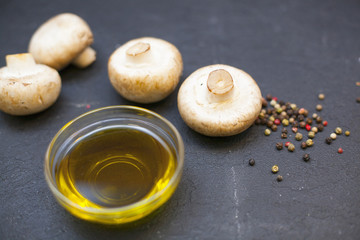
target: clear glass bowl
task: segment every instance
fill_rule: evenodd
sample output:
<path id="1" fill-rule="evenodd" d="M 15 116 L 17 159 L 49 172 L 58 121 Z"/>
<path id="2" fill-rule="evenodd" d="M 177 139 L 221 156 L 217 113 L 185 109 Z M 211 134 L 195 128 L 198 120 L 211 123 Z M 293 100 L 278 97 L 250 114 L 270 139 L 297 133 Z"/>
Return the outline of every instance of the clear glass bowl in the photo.
<path id="1" fill-rule="evenodd" d="M 82 219 L 107 224 L 121 224 L 130 222 L 141 219 L 158 208 L 168 200 L 174 192 L 180 180 L 182 173 L 184 161 L 184 148 L 182 139 L 176 128 L 167 120 L 161 116 L 149 110 L 143 108 L 131 106 L 111 106 L 94 110 L 84 114 L 67 123 L 54 137 L 48 147 L 45 158 L 44 172 L 48 186 L 59 203 L 72 214 Z M 154 192 L 153 194 L 134 203 L 127 205 L 118 207 L 98 208 L 86 206 L 81 206 L 64 195 L 60 190 L 55 176 L 60 163 L 63 159 L 70 147 L 74 145 L 77 141 L 81 141 L 82 137 L 99 129 L 111 127 L 112 126 L 133 126 L 144 129 L 162 140 L 173 152 L 176 163 L 175 169 L 167 184 L 159 191 Z"/>

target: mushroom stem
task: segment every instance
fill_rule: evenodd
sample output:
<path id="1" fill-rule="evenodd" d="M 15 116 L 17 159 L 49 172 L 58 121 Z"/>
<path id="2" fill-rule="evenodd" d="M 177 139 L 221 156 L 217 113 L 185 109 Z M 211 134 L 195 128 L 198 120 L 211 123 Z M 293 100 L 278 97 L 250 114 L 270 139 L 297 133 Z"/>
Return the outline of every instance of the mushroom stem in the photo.
<path id="1" fill-rule="evenodd" d="M 6 63 L 9 70 L 14 71 L 21 70 L 23 69 L 25 71 L 32 68 L 32 67 L 36 65 L 35 61 L 33 57 L 30 53 L 21 53 L 23 54 L 18 54 L 6 55 Z"/>
<path id="2" fill-rule="evenodd" d="M 150 53 L 150 48 L 151 50 L 150 44 L 142 42 L 139 42 L 128 48 L 126 52 L 126 56 L 129 61 L 133 63 L 143 63 L 149 61 Z"/>
<path id="3" fill-rule="evenodd" d="M 79 54 L 74 60 L 73 58 L 72 64 L 80 68 L 84 68 L 88 66 L 96 60 L 96 51 L 90 47 L 87 47 L 84 51 Z"/>
<path id="4" fill-rule="evenodd" d="M 210 93 L 208 97 L 210 102 L 223 102 L 231 98 L 232 94 L 232 90 L 234 86 L 233 79 L 229 72 L 223 69 L 218 69 L 211 72 L 210 73 L 207 80 L 207 87 Z"/>

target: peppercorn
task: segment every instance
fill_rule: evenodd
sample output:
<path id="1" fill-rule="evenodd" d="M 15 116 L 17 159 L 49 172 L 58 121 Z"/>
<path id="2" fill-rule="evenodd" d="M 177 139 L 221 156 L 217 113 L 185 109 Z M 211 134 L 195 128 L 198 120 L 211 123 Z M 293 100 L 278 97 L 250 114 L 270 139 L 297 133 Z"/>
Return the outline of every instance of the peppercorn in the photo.
<path id="1" fill-rule="evenodd" d="M 345 136 L 349 136 L 350 135 L 350 131 L 346 130 L 348 131 L 345 131 Z"/>
<path id="2" fill-rule="evenodd" d="M 286 142 L 285 145 L 285 147 L 288 147 L 291 143 L 290 142 Z"/>
<path id="3" fill-rule="evenodd" d="M 266 121 L 267 122 L 265 118 L 261 118 L 260 121 L 261 125 L 266 125 Z"/>
<path id="4" fill-rule="evenodd" d="M 273 122 L 269 120 L 268 120 L 266 124 L 268 126 L 266 127 L 271 127 L 273 124 Z"/>
<path id="5" fill-rule="evenodd" d="M 273 100 L 272 99 L 272 95 L 271 94 L 267 94 L 266 96 L 266 100 L 269 101 Z"/>
<path id="6" fill-rule="evenodd" d="M 288 151 L 292 152 L 296 149 L 295 148 L 294 144 L 289 144 L 288 149 Z"/>
<path id="7" fill-rule="evenodd" d="M 280 105 L 285 105 L 285 102 L 281 100 L 279 102 Z"/>
<path id="8" fill-rule="evenodd" d="M 274 116 L 271 116 L 267 119 L 270 121 L 274 122 L 275 119 Z"/>
<path id="9" fill-rule="evenodd" d="M 269 107 L 266 111 L 267 114 L 271 115 L 273 112 L 274 111 L 270 108 Z"/>
<path id="10" fill-rule="evenodd" d="M 325 127 L 321 124 L 318 124 L 317 127 L 319 132 L 322 132 L 324 128 Z"/>
<path id="11" fill-rule="evenodd" d="M 289 116 L 293 115 L 294 111 L 291 109 L 287 110 L 286 112 Z"/>
<path id="12" fill-rule="evenodd" d="M 341 148 L 339 148 L 338 151 L 339 154 L 342 154 L 343 153 L 343 149 Z"/>
<path id="13" fill-rule="evenodd" d="M 289 121 L 287 119 L 283 119 L 282 122 L 282 123 L 284 126 L 288 126 L 289 125 Z"/>
<path id="14" fill-rule="evenodd" d="M 297 133 L 298 132 L 298 128 L 296 127 L 292 127 L 292 131 L 293 133 Z"/>
<path id="15" fill-rule="evenodd" d="M 271 106 L 275 106 L 277 104 L 275 100 L 271 100 L 270 103 Z"/>
<path id="16" fill-rule="evenodd" d="M 297 121 L 301 121 L 299 122 L 304 121 L 305 118 L 304 115 L 298 115 L 297 119 L 299 120 Z"/>
<path id="17" fill-rule="evenodd" d="M 323 107 L 321 106 L 323 105 L 318 104 L 317 106 L 316 104 L 316 109 L 317 111 L 321 111 Z"/>
<path id="18" fill-rule="evenodd" d="M 274 132 L 278 131 L 277 130 L 277 125 L 273 124 L 271 127 L 271 130 Z"/>
<path id="19" fill-rule="evenodd" d="M 286 112 L 282 111 L 280 115 L 284 117 L 285 118 L 289 117 L 288 116 Z"/>
<path id="20" fill-rule="evenodd" d="M 332 142 L 332 138 L 331 137 L 327 137 L 325 141 L 329 146 Z"/>
<path id="21" fill-rule="evenodd" d="M 254 166 L 255 162 L 255 161 L 252 157 L 249 161 L 249 165 L 252 166 Z"/>
<path id="22" fill-rule="evenodd" d="M 298 121 L 294 121 L 292 124 L 293 127 L 297 128 L 299 126 L 299 122 Z"/>
<path id="23" fill-rule="evenodd" d="M 306 124 L 305 127 L 307 131 L 310 131 L 311 130 L 311 126 L 308 124 Z"/>
<path id="24" fill-rule="evenodd" d="M 312 139 L 315 137 L 315 133 L 312 131 L 311 131 L 308 133 L 308 137 Z"/>
<path id="25" fill-rule="evenodd" d="M 281 132 L 284 133 L 288 133 L 287 129 L 285 128 L 283 128 Z"/>
<path id="26" fill-rule="evenodd" d="M 306 124 L 304 121 L 301 121 L 299 124 L 300 129 L 301 128 L 305 128 Z"/>
<path id="27" fill-rule="evenodd" d="M 281 182 L 283 179 L 284 178 L 280 175 L 278 175 L 276 179 L 277 179 L 278 182 Z"/>
<path id="28" fill-rule="evenodd" d="M 275 119 L 274 122 L 274 124 L 279 125 L 280 125 L 280 120 L 279 119 Z"/>
<path id="29" fill-rule="evenodd" d="M 342 129 L 339 127 L 338 126 L 335 130 L 335 133 L 338 135 L 342 134 Z"/>
<path id="30" fill-rule="evenodd" d="M 255 121 L 256 126 L 257 125 L 260 125 L 261 121 L 258 117 Z"/>
<path id="31" fill-rule="evenodd" d="M 303 159 L 306 163 L 307 162 L 310 160 L 310 155 L 306 153 L 306 154 L 303 155 Z"/>
<path id="32" fill-rule="evenodd" d="M 308 148 L 307 147 L 307 146 L 306 142 L 302 142 L 301 144 L 301 148 L 304 149 Z"/>
<path id="33" fill-rule="evenodd" d="M 275 144 L 277 145 L 276 146 L 277 150 L 282 150 L 283 148 L 283 143 L 279 142 Z"/>
<path id="34" fill-rule="evenodd" d="M 281 138 L 286 139 L 287 138 L 287 134 L 286 133 L 282 133 L 281 136 Z"/>
<path id="35" fill-rule="evenodd" d="M 321 123 L 322 121 L 322 119 L 319 115 L 316 119 L 317 124 L 318 123 Z"/>
<path id="36" fill-rule="evenodd" d="M 271 98 L 276 101 L 278 101 L 278 98 L 276 97 Z"/>
<path id="37" fill-rule="evenodd" d="M 292 117 L 290 118 L 289 119 L 289 123 L 292 123 L 290 124 L 294 123 L 295 119 Z"/>
<path id="38" fill-rule="evenodd" d="M 312 118 L 315 119 L 319 116 L 315 113 L 313 113 Z"/>
<path id="39" fill-rule="evenodd" d="M 331 133 L 330 136 L 332 140 L 335 140 L 337 137 L 338 136 L 334 133 Z"/>
<path id="40" fill-rule="evenodd" d="M 297 105 L 292 103 L 293 104 L 290 104 L 291 109 L 294 110 L 297 108 Z"/>
<path id="41" fill-rule="evenodd" d="M 307 117 L 309 112 L 308 111 L 307 109 L 304 109 L 304 111 L 303 115 L 306 117 Z"/>
<path id="42" fill-rule="evenodd" d="M 296 133 L 295 138 L 297 141 L 301 141 L 303 137 L 304 136 L 300 133 Z"/>
<path id="43" fill-rule="evenodd" d="M 316 127 L 312 127 L 311 130 L 312 132 L 317 133 L 318 132 L 318 128 Z"/>
<path id="44" fill-rule="evenodd" d="M 309 147 L 311 147 L 314 143 L 312 139 L 308 139 L 307 141 L 306 139 L 306 145 Z"/>
<path id="45" fill-rule="evenodd" d="M 328 123 L 327 121 L 323 121 L 322 125 L 323 123 L 323 127 L 324 125 L 325 127 L 329 124 Z"/>
<path id="46" fill-rule="evenodd" d="M 359 103 L 360 103 L 360 97 L 358 97 L 357 99 L 356 97 L 356 102 Z"/>
<path id="47" fill-rule="evenodd" d="M 271 130 L 269 129 L 265 129 L 264 133 L 267 137 L 268 136 L 271 134 Z"/>
<path id="48" fill-rule="evenodd" d="M 312 119 L 311 118 L 307 118 L 306 121 L 307 124 L 311 125 L 312 123 Z"/>
<path id="49" fill-rule="evenodd" d="M 304 108 L 300 108 L 299 110 L 299 114 L 303 115 L 305 113 L 305 109 Z"/>
<path id="50" fill-rule="evenodd" d="M 284 105 L 282 105 L 281 108 L 283 111 L 282 113 L 287 114 L 286 111 L 286 106 Z"/>
<path id="51" fill-rule="evenodd" d="M 265 108 L 266 108 L 268 104 L 266 100 L 263 98 L 262 99 L 262 107 Z"/>
<path id="52" fill-rule="evenodd" d="M 321 92 L 318 96 L 319 101 L 320 100 L 323 100 L 325 97 L 326 96 L 322 93 Z"/>
<path id="53" fill-rule="evenodd" d="M 271 169 L 272 173 L 276 173 L 280 170 L 279 169 L 277 165 L 274 165 L 274 167 L 273 165 Z"/>
<path id="54" fill-rule="evenodd" d="M 281 108 L 280 104 L 278 103 L 276 103 L 274 107 L 274 109 L 276 109 Z"/>

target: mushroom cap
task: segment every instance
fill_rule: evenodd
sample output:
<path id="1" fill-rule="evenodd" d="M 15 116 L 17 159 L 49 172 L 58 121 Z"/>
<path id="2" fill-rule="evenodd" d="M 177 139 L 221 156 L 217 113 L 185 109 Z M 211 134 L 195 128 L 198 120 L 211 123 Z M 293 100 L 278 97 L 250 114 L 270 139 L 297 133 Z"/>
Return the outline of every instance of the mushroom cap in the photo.
<path id="1" fill-rule="evenodd" d="M 44 110 L 53 104 L 59 96 L 61 88 L 61 78 L 57 71 L 45 65 L 33 63 L 34 65 L 23 70 L 21 69 L 15 70 L 8 67 L 0 68 L 0 110 L 11 115 L 27 115 L 36 113 Z"/>
<path id="2" fill-rule="evenodd" d="M 178 108 L 181 116 L 187 125 L 194 130 L 204 135 L 211 136 L 229 136 L 237 134 L 247 129 L 254 121 L 257 117 L 261 109 L 261 102 L 262 96 L 259 87 L 250 75 L 241 70 L 231 66 L 218 64 L 204 67 L 199 69 L 194 72 L 184 81 L 179 90 L 178 97 Z M 231 74 L 233 81 L 233 87 L 227 96 L 217 96 L 208 90 L 207 81 L 210 73 L 221 68 Z"/>
<path id="3" fill-rule="evenodd" d="M 150 103 L 159 101 L 165 98 L 176 88 L 183 70 L 183 64 L 181 54 L 175 46 L 165 40 L 149 37 L 144 37 L 129 41 L 120 47 L 110 56 L 108 64 L 108 70 L 110 82 L 120 95 L 129 100 L 140 103 Z M 138 56 L 135 51 L 142 51 L 144 56 Z M 141 43 L 139 48 L 135 47 Z M 150 45 L 149 49 L 146 45 Z M 131 58 L 135 58 L 134 62 Z"/>
<path id="4" fill-rule="evenodd" d="M 83 19 L 76 15 L 71 13 L 62 13 L 51 18 L 44 23 L 36 30 L 31 39 L 29 45 L 29 51 L 33 56 L 37 63 L 44 64 L 56 69 L 60 70 L 67 66 L 71 61 L 84 51 L 87 47 L 93 43 L 93 36 L 89 26 Z"/>

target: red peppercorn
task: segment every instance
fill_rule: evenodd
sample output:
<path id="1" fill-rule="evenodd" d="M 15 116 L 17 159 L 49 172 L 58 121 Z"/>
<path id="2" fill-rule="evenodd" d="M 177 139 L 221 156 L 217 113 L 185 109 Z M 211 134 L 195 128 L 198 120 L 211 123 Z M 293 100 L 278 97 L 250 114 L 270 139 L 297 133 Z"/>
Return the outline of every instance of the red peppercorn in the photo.
<path id="1" fill-rule="evenodd" d="M 281 124 L 279 123 L 281 123 L 279 119 L 275 119 L 274 122 L 274 124 L 279 125 Z"/>
<path id="2" fill-rule="evenodd" d="M 323 125 L 326 126 L 328 125 L 328 122 L 327 121 L 323 121 Z"/>
<path id="3" fill-rule="evenodd" d="M 276 97 L 271 98 L 275 101 L 278 101 L 278 98 Z"/>
<path id="4" fill-rule="evenodd" d="M 286 142 L 285 145 L 285 147 L 288 147 L 290 144 L 290 142 Z"/>
<path id="5" fill-rule="evenodd" d="M 311 130 L 311 126 L 308 124 L 307 123 L 305 127 L 307 131 L 310 131 Z"/>
<path id="6" fill-rule="evenodd" d="M 339 148 L 338 151 L 339 154 L 342 154 L 343 153 L 343 149 L 341 148 Z"/>

